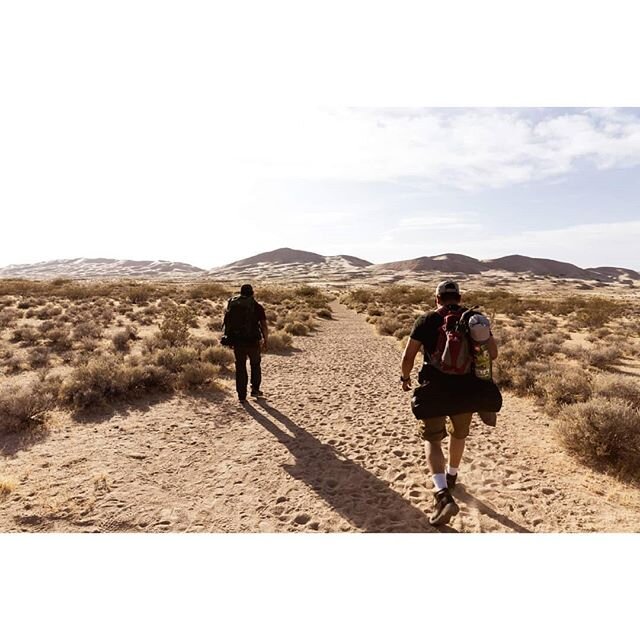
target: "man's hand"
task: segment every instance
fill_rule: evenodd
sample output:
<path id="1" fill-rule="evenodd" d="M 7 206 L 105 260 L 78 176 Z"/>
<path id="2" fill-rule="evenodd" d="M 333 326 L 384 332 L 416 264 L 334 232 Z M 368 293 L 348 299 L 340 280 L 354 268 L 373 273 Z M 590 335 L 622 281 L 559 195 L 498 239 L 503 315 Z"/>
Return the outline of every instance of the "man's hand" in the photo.
<path id="1" fill-rule="evenodd" d="M 410 391 L 412 387 L 411 386 L 411 381 L 410 379 L 408 380 L 403 380 L 402 383 L 402 390 L 405 392 Z"/>
<path id="2" fill-rule="evenodd" d="M 261 349 L 263 352 L 267 351 L 268 345 L 266 338 L 261 341 Z"/>

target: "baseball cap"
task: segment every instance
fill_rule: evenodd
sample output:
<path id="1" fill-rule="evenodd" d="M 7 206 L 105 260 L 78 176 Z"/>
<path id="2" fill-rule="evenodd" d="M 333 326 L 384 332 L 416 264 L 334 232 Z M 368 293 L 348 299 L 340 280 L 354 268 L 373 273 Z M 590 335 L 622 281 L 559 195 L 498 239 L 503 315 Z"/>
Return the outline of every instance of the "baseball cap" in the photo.
<path id="1" fill-rule="evenodd" d="M 460 291 L 459 287 L 457 283 L 453 281 L 442 281 L 437 285 L 436 290 L 436 296 L 441 296 L 445 294 L 453 294 L 460 295 Z"/>

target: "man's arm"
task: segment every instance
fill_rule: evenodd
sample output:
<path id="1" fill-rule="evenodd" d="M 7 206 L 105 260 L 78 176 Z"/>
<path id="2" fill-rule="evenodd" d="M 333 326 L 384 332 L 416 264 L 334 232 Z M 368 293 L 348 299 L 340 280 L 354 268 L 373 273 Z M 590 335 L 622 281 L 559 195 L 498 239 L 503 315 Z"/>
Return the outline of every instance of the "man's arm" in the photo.
<path id="1" fill-rule="evenodd" d="M 401 367 L 403 381 L 402 384 L 403 391 L 409 391 L 411 387 L 410 381 L 410 377 L 415 361 L 415 359 L 422 346 L 421 342 L 412 338 L 411 337 L 408 341 L 403 355 Z"/>
<path id="2" fill-rule="evenodd" d="M 260 321 L 261 330 L 262 334 L 263 342 L 263 348 L 265 349 L 267 348 L 269 331 L 267 322 L 265 317 L 265 319 Z"/>
<path id="3" fill-rule="evenodd" d="M 488 343 L 488 348 L 489 354 L 492 360 L 495 360 L 498 356 L 498 347 L 494 337 L 490 336 Z"/>

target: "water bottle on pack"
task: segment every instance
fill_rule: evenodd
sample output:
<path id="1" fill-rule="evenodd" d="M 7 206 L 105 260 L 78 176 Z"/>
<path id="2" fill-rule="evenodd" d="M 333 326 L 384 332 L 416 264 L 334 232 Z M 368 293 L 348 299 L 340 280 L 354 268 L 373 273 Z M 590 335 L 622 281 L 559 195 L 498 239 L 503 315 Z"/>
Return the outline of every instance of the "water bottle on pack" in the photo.
<path id="1" fill-rule="evenodd" d="M 477 313 L 470 317 L 469 322 L 469 333 L 472 341 L 474 360 L 474 372 L 477 377 L 484 380 L 492 380 L 492 360 L 489 352 L 488 343 L 491 336 L 490 325 L 490 320 L 481 314 Z"/>

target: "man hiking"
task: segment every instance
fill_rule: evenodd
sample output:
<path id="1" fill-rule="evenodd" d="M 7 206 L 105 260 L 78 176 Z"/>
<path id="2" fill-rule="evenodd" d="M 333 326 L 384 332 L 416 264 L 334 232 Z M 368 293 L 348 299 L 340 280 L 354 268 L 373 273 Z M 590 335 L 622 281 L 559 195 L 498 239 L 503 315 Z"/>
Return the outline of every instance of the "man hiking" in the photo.
<path id="1" fill-rule="evenodd" d="M 475 396 L 487 389 L 499 392 L 492 381 L 480 381 L 473 372 L 473 342 L 461 327 L 473 312 L 460 306 L 461 296 L 458 284 L 452 281 L 443 281 L 436 288 L 437 309 L 420 316 L 415 323 L 403 355 L 401 379 L 403 391 L 411 390 L 411 373 L 419 350 L 424 350 L 424 365 L 419 375 L 420 389 L 427 400 L 428 416 L 421 420 L 419 429 L 420 437 L 424 440 L 428 467 L 431 472 L 435 489 L 434 510 L 429 519 L 432 525 L 444 525 L 460 511 L 451 494 L 455 485 L 473 413 L 480 409 Z M 487 326 L 486 348 L 492 360 L 497 357 L 497 345 Z M 450 420 L 449 433 L 448 463 L 446 467 L 441 443 L 447 435 L 446 420 L 448 415 Z M 414 404 L 418 390 L 414 395 Z"/>
<path id="2" fill-rule="evenodd" d="M 240 290 L 240 295 L 232 298 L 228 302 L 224 318 L 224 343 L 233 346 L 235 358 L 235 369 L 236 389 L 240 402 L 246 402 L 248 378 L 246 361 L 249 357 L 251 371 L 251 395 L 255 397 L 262 397 L 261 387 L 261 349 L 267 349 L 268 327 L 264 307 L 254 299 L 254 292 L 251 284 L 243 284 Z"/>

